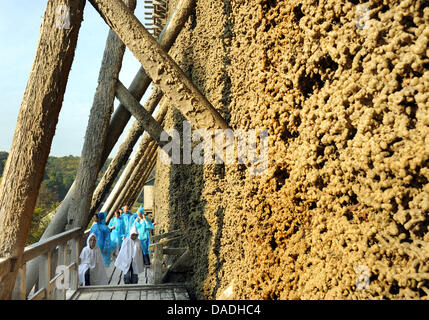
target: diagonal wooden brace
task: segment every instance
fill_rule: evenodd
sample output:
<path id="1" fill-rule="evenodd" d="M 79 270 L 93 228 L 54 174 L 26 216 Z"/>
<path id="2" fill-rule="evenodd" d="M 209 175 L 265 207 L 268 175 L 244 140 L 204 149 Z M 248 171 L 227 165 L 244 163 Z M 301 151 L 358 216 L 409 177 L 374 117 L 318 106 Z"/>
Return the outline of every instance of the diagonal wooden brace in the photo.
<path id="1" fill-rule="evenodd" d="M 117 34 L 122 41 L 133 53 L 142 65 L 146 72 L 156 85 L 163 91 L 165 96 L 170 99 L 176 108 L 180 110 L 187 120 L 197 128 L 214 128 L 227 129 L 228 125 L 223 118 L 198 89 L 193 84 L 187 77 L 175 62 L 163 49 L 122 1 L 118 0 L 88 0 L 100 14 L 106 22 Z"/>
<path id="2" fill-rule="evenodd" d="M 168 52 L 190 15 L 195 5 L 195 0 L 179 0 L 164 28 L 158 38 L 158 41 L 161 47 Z M 105 162 L 123 131 L 129 120 L 131 115 L 122 104 L 119 104 L 112 116 L 106 143 L 103 153 L 102 163 Z M 152 80 L 147 75 L 141 66 L 129 87 L 130 93 L 139 101 L 140 101 Z"/>
<path id="3" fill-rule="evenodd" d="M 161 126 L 152 116 L 133 96 L 121 82 L 117 79 L 116 92 L 116 96 L 119 100 L 127 109 L 140 123 L 143 127 L 151 136 L 156 143 L 162 148 L 169 141 L 161 141 L 161 134 L 163 130 Z"/>

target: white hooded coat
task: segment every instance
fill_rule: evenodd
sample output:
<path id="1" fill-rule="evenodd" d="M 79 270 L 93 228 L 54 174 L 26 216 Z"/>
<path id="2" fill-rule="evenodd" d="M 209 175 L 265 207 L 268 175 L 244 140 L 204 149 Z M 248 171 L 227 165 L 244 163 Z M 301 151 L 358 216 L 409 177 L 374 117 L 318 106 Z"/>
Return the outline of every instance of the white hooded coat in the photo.
<path id="1" fill-rule="evenodd" d="M 137 237 L 136 240 L 132 240 L 131 237 L 132 234 L 138 234 L 137 230 L 135 226 L 133 226 L 130 232 L 130 236 L 126 238 L 123 242 L 117 258 L 115 262 L 115 266 L 121 270 L 126 274 L 130 268 L 132 261 L 133 274 L 141 274 L 144 270 L 142 249 L 141 248 L 140 240 Z"/>
<path id="2" fill-rule="evenodd" d="M 90 285 L 108 285 L 107 274 L 106 270 L 100 248 L 96 245 L 93 249 L 90 248 L 89 241 L 93 236 L 97 239 L 95 234 L 91 233 L 87 240 L 87 246 L 83 248 L 80 256 L 81 262 L 78 269 L 78 274 L 80 282 L 85 285 L 85 272 L 90 268 Z"/>

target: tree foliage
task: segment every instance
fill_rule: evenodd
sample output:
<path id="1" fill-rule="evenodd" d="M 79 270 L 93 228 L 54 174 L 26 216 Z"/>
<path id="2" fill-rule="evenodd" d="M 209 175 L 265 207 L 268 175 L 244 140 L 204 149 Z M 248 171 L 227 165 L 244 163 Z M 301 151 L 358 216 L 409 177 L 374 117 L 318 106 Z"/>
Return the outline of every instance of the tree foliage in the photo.
<path id="1" fill-rule="evenodd" d="M 26 245 L 34 243 L 38 241 L 54 215 L 56 209 L 67 193 L 75 178 L 80 159 L 80 157 L 70 155 L 63 157 L 49 157 L 47 162 L 43 179 L 39 191 L 39 193 L 28 236 Z M 8 154 L 7 152 L 0 152 L 0 181 L 3 173 Z M 97 182 L 99 181 L 106 170 L 111 160 L 108 159 L 101 170 Z"/>

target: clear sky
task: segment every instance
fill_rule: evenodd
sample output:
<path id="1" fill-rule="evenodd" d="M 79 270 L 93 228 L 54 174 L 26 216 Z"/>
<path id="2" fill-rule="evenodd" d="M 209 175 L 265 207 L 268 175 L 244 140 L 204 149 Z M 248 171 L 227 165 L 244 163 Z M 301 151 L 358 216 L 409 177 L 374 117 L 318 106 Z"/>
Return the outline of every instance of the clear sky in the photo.
<path id="1" fill-rule="evenodd" d="M 39 36 L 40 28 L 46 6 L 46 0 L 0 0 L 0 92 L 1 96 L 0 105 L 0 150 L 9 152 L 16 124 L 17 116 L 22 100 L 27 81 L 30 73 Z M 99 70 L 109 28 L 88 1 L 84 11 L 84 20 L 80 29 L 76 52 L 69 78 L 64 99 L 50 153 L 51 156 L 81 155 L 87 123 L 97 83 Z M 129 85 L 134 77 L 140 65 L 127 48 L 120 75 L 120 79 L 125 86 Z M 144 1 L 137 1 L 136 15 L 144 24 Z M 125 137 L 133 119 L 131 119 L 122 136 L 110 155 L 111 158 Z M 150 88 L 142 101 L 142 105 L 150 92 Z M 116 99 L 115 108 L 119 104 Z"/>

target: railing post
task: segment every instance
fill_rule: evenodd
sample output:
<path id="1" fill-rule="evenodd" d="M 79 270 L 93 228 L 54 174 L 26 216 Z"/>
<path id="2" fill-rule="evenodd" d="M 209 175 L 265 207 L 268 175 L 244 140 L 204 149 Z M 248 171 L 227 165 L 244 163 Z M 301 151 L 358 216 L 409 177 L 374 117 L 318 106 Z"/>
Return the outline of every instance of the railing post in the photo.
<path id="1" fill-rule="evenodd" d="M 68 242 L 65 242 L 63 247 L 64 253 L 63 261 L 64 259 L 64 265 L 67 267 L 69 264 L 69 249 Z M 66 293 L 68 289 L 65 285 L 62 294 L 63 301 L 64 300 L 66 300 Z M 69 278 L 64 278 L 65 283 L 70 283 L 70 276 L 68 272 L 67 275 L 65 274 L 64 277 L 68 276 L 67 277 Z"/>
<path id="2" fill-rule="evenodd" d="M 163 250 L 163 244 L 161 243 L 157 243 L 153 244 L 154 251 L 153 257 L 153 261 L 154 279 L 154 284 L 160 284 L 162 281 L 162 270 Z"/>
<path id="3" fill-rule="evenodd" d="M 51 251 L 49 250 L 46 254 L 42 255 L 40 259 L 39 272 L 39 291 L 41 288 L 45 288 L 45 299 L 48 300 L 50 299 L 50 286 L 51 264 Z"/>
<path id="4" fill-rule="evenodd" d="M 21 268 L 19 268 L 12 295 L 12 300 L 26 300 L 26 263 L 24 263 Z"/>
<path id="5" fill-rule="evenodd" d="M 65 244 L 61 245 L 58 246 L 58 252 L 57 265 L 60 266 L 66 266 L 65 258 L 65 254 L 67 242 Z M 61 288 L 61 290 L 56 287 L 56 299 L 59 300 L 64 299 L 65 301 L 65 284 L 62 290 Z M 66 275 L 64 272 L 63 277 L 64 284 L 67 282 Z"/>
<path id="6" fill-rule="evenodd" d="M 52 250 L 51 253 L 51 264 L 49 277 L 50 283 L 49 287 L 50 293 L 50 299 L 56 300 L 57 298 L 57 291 L 56 284 L 51 282 L 52 281 L 51 279 L 56 276 L 56 269 L 58 265 L 59 251 L 58 246 Z"/>
<path id="7" fill-rule="evenodd" d="M 20 299 L 22 300 L 26 300 L 26 263 L 24 263 L 21 268 L 20 271 Z"/>
<path id="8" fill-rule="evenodd" d="M 79 280 L 78 279 L 78 275 L 79 255 L 79 239 L 75 238 L 72 241 L 73 245 L 72 250 L 72 254 L 73 258 L 74 266 L 71 276 L 72 276 L 71 283 L 71 289 L 76 290 L 78 289 Z"/>

